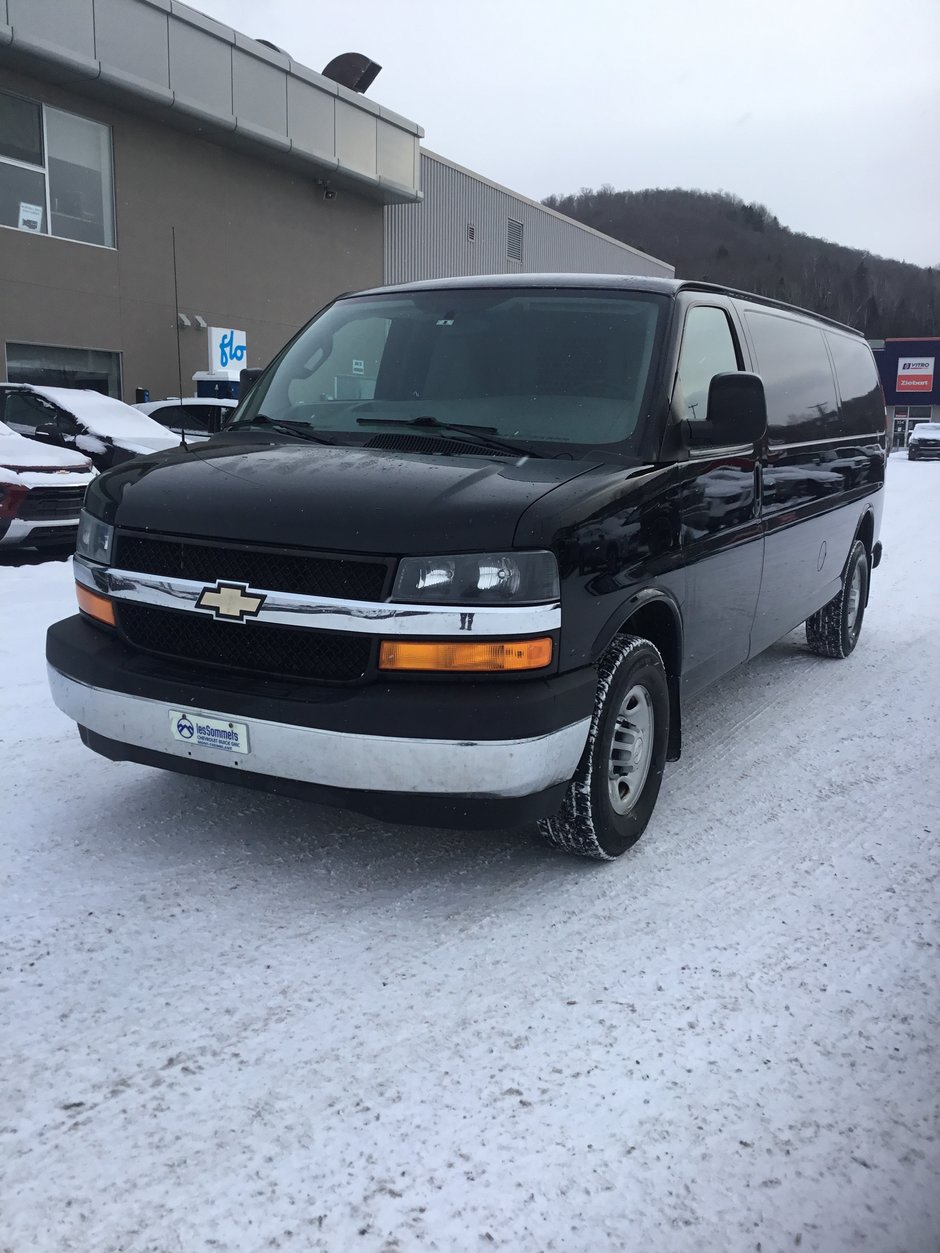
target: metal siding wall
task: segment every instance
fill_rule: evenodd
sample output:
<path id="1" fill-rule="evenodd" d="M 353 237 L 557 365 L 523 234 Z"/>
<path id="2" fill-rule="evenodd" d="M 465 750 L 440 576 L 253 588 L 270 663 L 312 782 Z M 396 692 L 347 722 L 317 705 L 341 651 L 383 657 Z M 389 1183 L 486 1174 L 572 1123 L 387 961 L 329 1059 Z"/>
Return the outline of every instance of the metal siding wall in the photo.
<path id="1" fill-rule="evenodd" d="M 672 278 L 675 268 L 594 233 L 535 204 L 516 197 L 423 151 L 421 155 L 421 182 L 424 198 L 419 204 L 387 206 L 385 213 L 385 282 L 393 283 L 491 273 L 533 272 L 633 274 Z M 507 258 L 507 222 L 510 217 L 524 223 L 522 263 Z M 475 227 L 475 242 L 467 241 L 467 224 Z"/>

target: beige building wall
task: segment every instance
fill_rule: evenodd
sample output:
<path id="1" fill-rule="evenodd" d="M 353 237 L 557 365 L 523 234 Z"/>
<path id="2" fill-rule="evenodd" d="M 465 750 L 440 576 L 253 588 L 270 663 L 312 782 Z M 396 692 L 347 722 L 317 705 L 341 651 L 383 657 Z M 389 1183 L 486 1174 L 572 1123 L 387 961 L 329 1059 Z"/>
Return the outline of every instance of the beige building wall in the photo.
<path id="1" fill-rule="evenodd" d="M 148 387 L 153 398 L 179 393 L 171 228 L 176 227 L 179 307 L 194 324 L 179 331 L 184 394 L 193 394 L 192 374 L 207 367 L 207 334 L 192 321 L 197 313 L 209 325 L 240 328 L 248 334 L 248 365 L 263 366 L 310 316 L 341 291 L 381 284 L 383 273 L 383 205 L 344 189 L 327 201 L 313 177 L 72 92 L 64 86 L 1 70 L 0 88 L 108 124 L 112 129 L 117 248 L 108 249 L 0 227 L 0 372 L 6 373 L 5 346 L 10 342 L 99 349 L 122 353 L 123 399 L 133 401 L 136 387 Z"/>

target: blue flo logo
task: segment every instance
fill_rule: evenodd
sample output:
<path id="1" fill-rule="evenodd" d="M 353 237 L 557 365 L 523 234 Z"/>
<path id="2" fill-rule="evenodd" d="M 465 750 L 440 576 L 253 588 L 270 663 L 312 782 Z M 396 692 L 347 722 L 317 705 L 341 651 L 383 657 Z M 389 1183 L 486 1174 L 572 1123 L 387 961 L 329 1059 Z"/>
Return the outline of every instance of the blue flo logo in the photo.
<path id="1" fill-rule="evenodd" d="M 243 343 L 236 346 L 234 342 L 235 332 L 231 330 L 221 336 L 219 344 L 220 362 L 221 369 L 226 369 L 230 361 L 238 363 L 242 362 L 246 356 L 246 345 Z"/>
<path id="2" fill-rule="evenodd" d="M 185 739 L 190 739 L 194 736 L 195 729 L 193 724 L 185 714 L 178 721 L 176 725 L 177 730 L 180 736 Z"/>

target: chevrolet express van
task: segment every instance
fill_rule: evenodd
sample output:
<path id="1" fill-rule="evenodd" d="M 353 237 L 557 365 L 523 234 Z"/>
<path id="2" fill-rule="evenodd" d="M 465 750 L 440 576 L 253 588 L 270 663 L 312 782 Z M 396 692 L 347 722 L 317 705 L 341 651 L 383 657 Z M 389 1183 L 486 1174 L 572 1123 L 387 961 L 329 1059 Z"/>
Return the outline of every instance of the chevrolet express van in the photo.
<path id="1" fill-rule="evenodd" d="M 508 275 L 419 283 L 342 296 L 315 317 L 254 382 L 224 432 L 194 447 L 132 460 L 97 478 L 88 490 L 74 567 L 79 613 L 51 627 L 46 647 L 52 694 L 92 750 L 105 755 L 425 825 L 498 826 L 536 820 L 548 842 L 572 853 L 612 859 L 636 842 L 651 818 L 667 760 L 679 758 L 684 702 L 804 621 L 809 648 L 825 658 L 845 658 L 856 648 L 877 564 L 886 454 L 885 407 L 871 350 L 859 333 L 794 308 L 706 284 L 633 277 Z"/>

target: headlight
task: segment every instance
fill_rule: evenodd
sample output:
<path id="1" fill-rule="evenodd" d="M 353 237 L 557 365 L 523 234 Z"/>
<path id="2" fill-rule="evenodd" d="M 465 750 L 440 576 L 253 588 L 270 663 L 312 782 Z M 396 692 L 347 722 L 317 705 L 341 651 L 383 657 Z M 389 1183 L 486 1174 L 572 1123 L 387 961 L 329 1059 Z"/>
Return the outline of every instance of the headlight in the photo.
<path id="1" fill-rule="evenodd" d="M 111 560 L 113 543 L 114 528 L 83 510 L 80 519 L 76 549 L 76 555 L 98 563 L 109 564 Z"/>
<path id="2" fill-rule="evenodd" d="M 473 554 L 423 558 L 409 557 L 401 560 L 393 591 L 393 600 L 401 602 L 428 602 L 438 604 L 535 604 L 556 600 L 559 595 L 558 567 L 553 553 L 538 552 Z"/>

